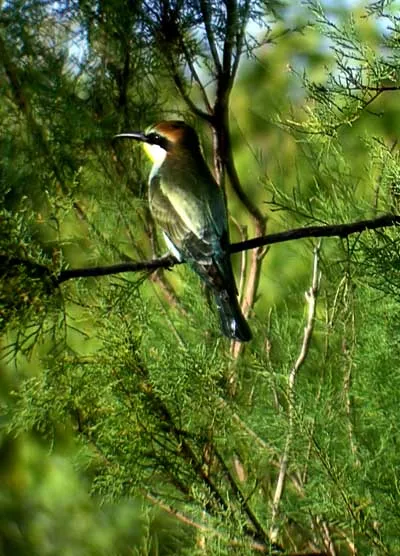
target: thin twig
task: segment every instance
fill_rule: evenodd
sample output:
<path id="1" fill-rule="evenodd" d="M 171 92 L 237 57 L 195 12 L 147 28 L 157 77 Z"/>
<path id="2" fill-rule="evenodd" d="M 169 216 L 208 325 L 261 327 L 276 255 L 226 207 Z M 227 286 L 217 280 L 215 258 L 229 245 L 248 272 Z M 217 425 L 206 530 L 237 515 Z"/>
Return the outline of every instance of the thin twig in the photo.
<path id="1" fill-rule="evenodd" d="M 185 102 L 192 113 L 196 115 L 200 118 L 209 122 L 211 122 L 211 116 L 204 111 L 199 108 L 191 99 L 185 88 L 184 82 L 176 69 L 170 73 L 172 73 L 172 78 L 182 98 Z"/>
<path id="2" fill-rule="evenodd" d="M 72 278 L 83 277 L 89 277 L 102 276 L 127 272 L 149 271 L 153 271 L 160 268 L 164 268 L 168 269 L 180 262 L 170 255 L 150 261 L 136 262 L 130 261 L 113 265 L 72 269 L 67 269 L 60 272 L 56 279 L 57 285 Z"/>
<path id="3" fill-rule="evenodd" d="M 326 520 L 322 520 L 321 524 L 323 533 L 323 541 L 328 551 L 329 556 L 337 556 L 334 543 L 333 543 L 328 524 Z"/>
<path id="4" fill-rule="evenodd" d="M 246 262 L 246 254 L 244 250 L 241 256 L 240 273 L 240 277 L 238 287 L 238 298 L 241 299 L 243 294 L 243 290 L 245 282 L 247 269 Z M 247 229 L 240 224 L 233 216 L 230 216 L 231 221 L 232 221 L 239 233 L 242 242 L 246 241 L 247 235 Z"/>
<path id="5" fill-rule="evenodd" d="M 294 428 L 295 406 L 295 386 L 297 377 L 300 369 L 304 363 L 308 354 L 313 331 L 316 309 L 316 303 L 320 280 L 320 273 L 318 269 L 319 257 L 319 245 L 314 250 L 312 282 L 310 289 L 305 294 L 306 301 L 308 305 L 308 314 L 301 347 L 299 355 L 292 368 L 289 374 L 287 390 L 288 408 L 288 433 L 284 450 L 281 460 L 280 468 L 272 504 L 272 508 L 270 534 L 270 540 L 275 543 L 279 533 L 279 529 L 276 523 L 286 478 L 289 462 L 290 452 L 293 438 Z"/>
<path id="6" fill-rule="evenodd" d="M 236 50 L 233 61 L 231 73 L 232 75 L 232 79 L 235 79 L 241 56 L 243 47 L 246 28 L 249 17 L 250 5 L 250 0 L 246 0 L 242 8 L 242 19 L 241 23 L 238 27 L 236 35 Z"/>
<path id="7" fill-rule="evenodd" d="M 186 45 L 181 36 L 181 48 L 184 53 L 186 62 L 190 70 L 192 77 L 197 84 L 199 88 L 200 93 L 203 100 L 203 102 L 208 114 L 212 114 L 212 107 L 209 99 L 204 85 L 195 67 L 193 55 L 188 51 Z"/>
<path id="8" fill-rule="evenodd" d="M 213 60 L 218 74 L 220 74 L 222 70 L 221 63 L 219 58 L 218 51 L 216 46 L 216 42 L 212 26 L 210 11 L 209 7 L 208 0 L 200 0 L 199 4 L 202 14 L 208 42 Z"/>
<path id="9" fill-rule="evenodd" d="M 236 423 L 241 430 L 252 440 L 253 444 L 270 456 L 269 463 L 275 467 L 279 467 L 279 463 L 275 449 L 264 440 L 250 427 L 245 423 L 237 413 L 233 412 L 231 408 L 224 399 L 220 398 L 219 399 L 221 406 L 225 412 L 229 412 L 232 422 Z M 299 494 L 303 497 L 304 493 L 302 486 L 297 478 L 292 475 L 291 474 L 290 479 L 294 487 Z"/>
<path id="10" fill-rule="evenodd" d="M 243 299 L 242 304 L 242 308 L 245 319 L 248 315 L 249 307 L 247 303 L 247 298 L 246 293 L 248 288 L 245 289 L 247 269 L 247 261 L 246 252 L 244 250 L 241 257 L 241 268 L 238 292 L 239 300 Z M 229 391 L 232 396 L 236 393 L 237 381 L 237 373 L 235 368 L 232 368 L 228 379 L 229 385 Z M 230 351 L 233 361 L 237 360 L 241 352 L 243 344 L 242 342 L 232 341 L 231 344 Z M 238 229 L 243 241 L 245 241 L 245 235 L 248 231 L 241 227 L 238 221 L 231 217 L 232 220 Z M 252 279 L 252 267 L 249 274 L 249 279 Z"/>
<path id="11" fill-rule="evenodd" d="M 342 340 L 342 350 L 346 362 L 345 365 L 343 381 L 343 392 L 345 400 L 345 409 L 347 417 L 347 422 L 350 448 L 355 460 L 356 465 L 360 466 L 361 463 L 356 452 L 358 452 L 354 437 L 353 416 L 351 395 L 352 373 L 354 367 L 354 363 L 353 359 L 356 348 L 356 333 L 354 307 L 350 305 L 351 301 L 350 297 L 352 293 L 350 289 L 352 285 L 346 280 L 344 295 L 345 310 L 349 312 L 350 327 L 351 329 L 349 343 L 346 334 L 348 326 L 347 317 L 345 320 L 344 326 L 345 326 L 343 339 Z"/>
<path id="12" fill-rule="evenodd" d="M 195 521 L 181 512 L 150 493 L 144 492 L 142 494 L 145 499 L 182 523 L 199 531 L 206 534 L 210 537 L 215 537 L 226 543 L 228 546 L 248 548 L 254 551 L 262 553 L 270 553 L 270 547 L 262 543 L 256 542 L 247 543 L 238 539 L 228 539 L 221 533 L 215 529 L 201 523 Z M 309 552 L 305 553 L 287 553 L 287 556 L 326 556 L 326 553 L 316 552 Z"/>
<path id="13" fill-rule="evenodd" d="M 236 482 L 232 473 L 225 461 L 223 456 L 215 446 L 214 448 L 214 452 L 224 475 L 230 486 L 241 508 L 246 515 L 249 521 L 256 532 L 258 538 L 262 539 L 266 542 L 268 542 L 268 535 L 263 526 L 259 518 L 249 503 L 248 499 L 243 493 L 240 486 Z"/>

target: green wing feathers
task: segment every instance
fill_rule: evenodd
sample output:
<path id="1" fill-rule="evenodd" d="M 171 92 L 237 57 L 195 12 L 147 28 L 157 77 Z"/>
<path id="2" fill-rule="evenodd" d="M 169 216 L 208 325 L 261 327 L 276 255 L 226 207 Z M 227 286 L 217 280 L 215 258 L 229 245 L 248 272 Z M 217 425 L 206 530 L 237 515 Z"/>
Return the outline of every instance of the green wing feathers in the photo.
<path id="1" fill-rule="evenodd" d="M 151 210 L 155 219 L 175 249 L 181 260 L 186 260 L 214 293 L 219 314 L 223 333 L 229 338 L 241 341 L 249 341 L 251 337 L 250 329 L 241 311 L 237 298 L 237 291 L 229 254 L 227 250 L 229 245 L 229 237 L 226 210 L 221 190 L 204 188 L 203 193 L 198 187 L 193 190 L 165 186 L 159 174 L 150 178 L 149 197 Z"/>

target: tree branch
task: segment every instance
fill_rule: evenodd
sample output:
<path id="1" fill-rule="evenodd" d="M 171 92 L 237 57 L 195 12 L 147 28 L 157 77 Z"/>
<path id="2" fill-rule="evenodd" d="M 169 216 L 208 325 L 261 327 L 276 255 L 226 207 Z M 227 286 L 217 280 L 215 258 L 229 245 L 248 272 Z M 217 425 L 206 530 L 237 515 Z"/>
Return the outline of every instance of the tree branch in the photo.
<path id="1" fill-rule="evenodd" d="M 196 115 L 203 120 L 210 122 L 212 120 L 211 116 L 197 106 L 191 99 L 185 88 L 185 85 L 176 68 L 170 70 L 171 72 L 172 78 L 182 98 L 185 102 L 192 113 Z"/>
<path id="2" fill-rule="evenodd" d="M 281 243 L 297 239 L 325 237 L 338 237 L 343 238 L 352 234 L 384 227 L 389 227 L 400 224 L 400 215 L 387 214 L 374 219 L 365 220 L 344 224 L 320 226 L 312 226 L 304 228 L 298 228 L 247 240 L 230 245 L 229 250 L 230 254 L 277 243 Z M 149 261 L 137 262 L 129 262 L 106 266 L 77 269 L 67 269 L 62 271 L 56 279 L 56 283 L 59 284 L 72 278 L 95 276 L 100 276 L 125 272 L 153 271 L 159 268 L 164 268 L 169 269 L 176 265 L 181 263 L 171 255 Z"/>
<path id="3" fill-rule="evenodd" d="M 231 70 L 232 78 L 235 79 L 241 56 L 244 42 L 246 28 L 249 17 L 250 5 L 250 1 L 246 0 L 242 8 L 242 23 L 236 31 L 236 51 L 233 57 L 233 61 Z"/>
<path id="4" fill-rule="evenodd" d="M 62 270 L 59 274 L 55 275 L 51 268 L 47 266 L 28 259 L 10 256 L 3 253 L 0 257 L 0 276 L 5 276 L 14 268 L 18 266 L 28 268 L 30 273 L 34 272 L 36 277 L 52 277 L 53 283 L 57 286 L 70 279 L 84 277 L 93 277 L 109 275 L 127 272 L 134 272 L 145 271 L 152 272 L 159 268 L 169 269 L 181 263 L 171 255 L 148 261 L 135 262 L 131 261 L 110 265 Z M 250 249 L 254 249 L 261 246 L 285 242 L 298 239 L 324 237 L 337 237 L 344 238 L 355 233 L 361 233 L 365 231 L 394 226 L 400 223 L 400 215 L 392 214 L 387 214 L 376 218 L 343 224 L 297 228 L 232 244 L 229 248 L 229 253 L 235 253 Z"/>
<path id="5" fill-rule="evenodd" d="M 222 68 L 217 49 L 216 42 L 212 26 L 210 10 L 210 7 L 207 0 L 200 0 L 200 3 L 199 3 L 202 14 L 208 42 L 210 50 L 216 69 L 217 73 L 220 74 L 222 70 Z"/>
<path id="6" fill-rule="evenodd" d="M 84 268 L 68 269 L 61 271 L 55 280 L 57 285 L 58 285 L 69 279 L 81 277 L 91 277 L 102 276 L 127 272 L 152 271 L 162 268 L 170 268 L 180 262 L 171 255 L 149 261 L 137 262 L 127 262 L 110 265 Z"/>
<path id="7" fill-rule="evenodd" d="M 188 50 L 184 41 L 182 37 L 180 41 L 182 50 L 184 53 L 185 58 L 191 73 L 192 77 L 197 84 L 201 95 L 203 100 L 203 102 L 208 114 L 210 115 L 212 114 L 212 107 L 210 102 L 204 85 L 198 74 L 194 65 L 194 60 L 193 56 Z M 211 115 L 210 118 L 208 121 L 211 122 Z"/>
<path id="8" fill-rule="evenodd" d="M 237 0 L 226 0 L 226 17 L 225 34 L 223 47 L 222 66 L 223 73 L 228 79 L 231 84 L 233 81 L 233 77 L 231 72 L 231 68 L 233 53 L 235 35 L 238 25 L 238 11 Z"/>
<path id="9" fill-rule="evenodd" d="M 368 230 L 394 226 L 400 223 L 400 215 L 392 214 L 389 213 L 373 219 L 364 220 L 343 224 L 316 226 L 312 226 L 304 228 L 298 228 L 251 239 L 240 243 L 232 244 L 229 249 L 230 253 L 236 253 L 243 250 L 252 249 L 265 245 L 270 245 L 276 243 L 281 243 L 297 239 L 324 237 L 337 237 L 344 238 L 355 233 L 361 233 Z"/>

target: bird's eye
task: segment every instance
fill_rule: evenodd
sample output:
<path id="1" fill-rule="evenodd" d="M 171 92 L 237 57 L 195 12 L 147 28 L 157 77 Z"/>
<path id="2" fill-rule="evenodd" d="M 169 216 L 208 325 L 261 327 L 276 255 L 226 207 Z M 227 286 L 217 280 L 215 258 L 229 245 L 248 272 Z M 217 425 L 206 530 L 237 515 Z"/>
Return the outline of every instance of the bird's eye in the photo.
<path id="1" fill-rule="evenodd" d="M 160 145 L 164 140 L 164 138 L 160 135 L 158 133 L 152 132 L 147 135 L 147 137 L 148 141 L 153 144 L 157 144 Z"/>
<path id="2" fill-rule="evenodd" d="M 146 137 L 148 143 L 152 144 L 157 145 L 166 150 L 168 150 L 168 139 L 159 134 L 155 132 L 150 132 Z"/>

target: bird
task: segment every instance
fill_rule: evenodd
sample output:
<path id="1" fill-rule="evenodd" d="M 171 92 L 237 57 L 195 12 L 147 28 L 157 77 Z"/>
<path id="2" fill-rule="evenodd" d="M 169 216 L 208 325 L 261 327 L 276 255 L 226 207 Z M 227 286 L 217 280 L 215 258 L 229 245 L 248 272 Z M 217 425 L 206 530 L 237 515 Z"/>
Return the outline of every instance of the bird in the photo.
<path id="1" fill-rule="evenodd" d="M 143 132 L 134 131 L 117 134 L 114 139 L 127 138 L 142 142 L 145 150 L 153 164 L 148 181 L 148 192 L 150 209 L 156 223 L 161 229 L 167 246 L 172 255 L 180 262 L 187 262 L 198 275 L 214 295 L 223 334 L 232 340 L 247 342 L 252 339 L 252 333 L 239 305 L 236 285 L 229 252 L 229 237 L 228 216 L 223 191 L 216 181 L 203 156 L 198 135 L 194 128 L 185 122 L 178 120 L 164 120 L 148 128 Z"/>

